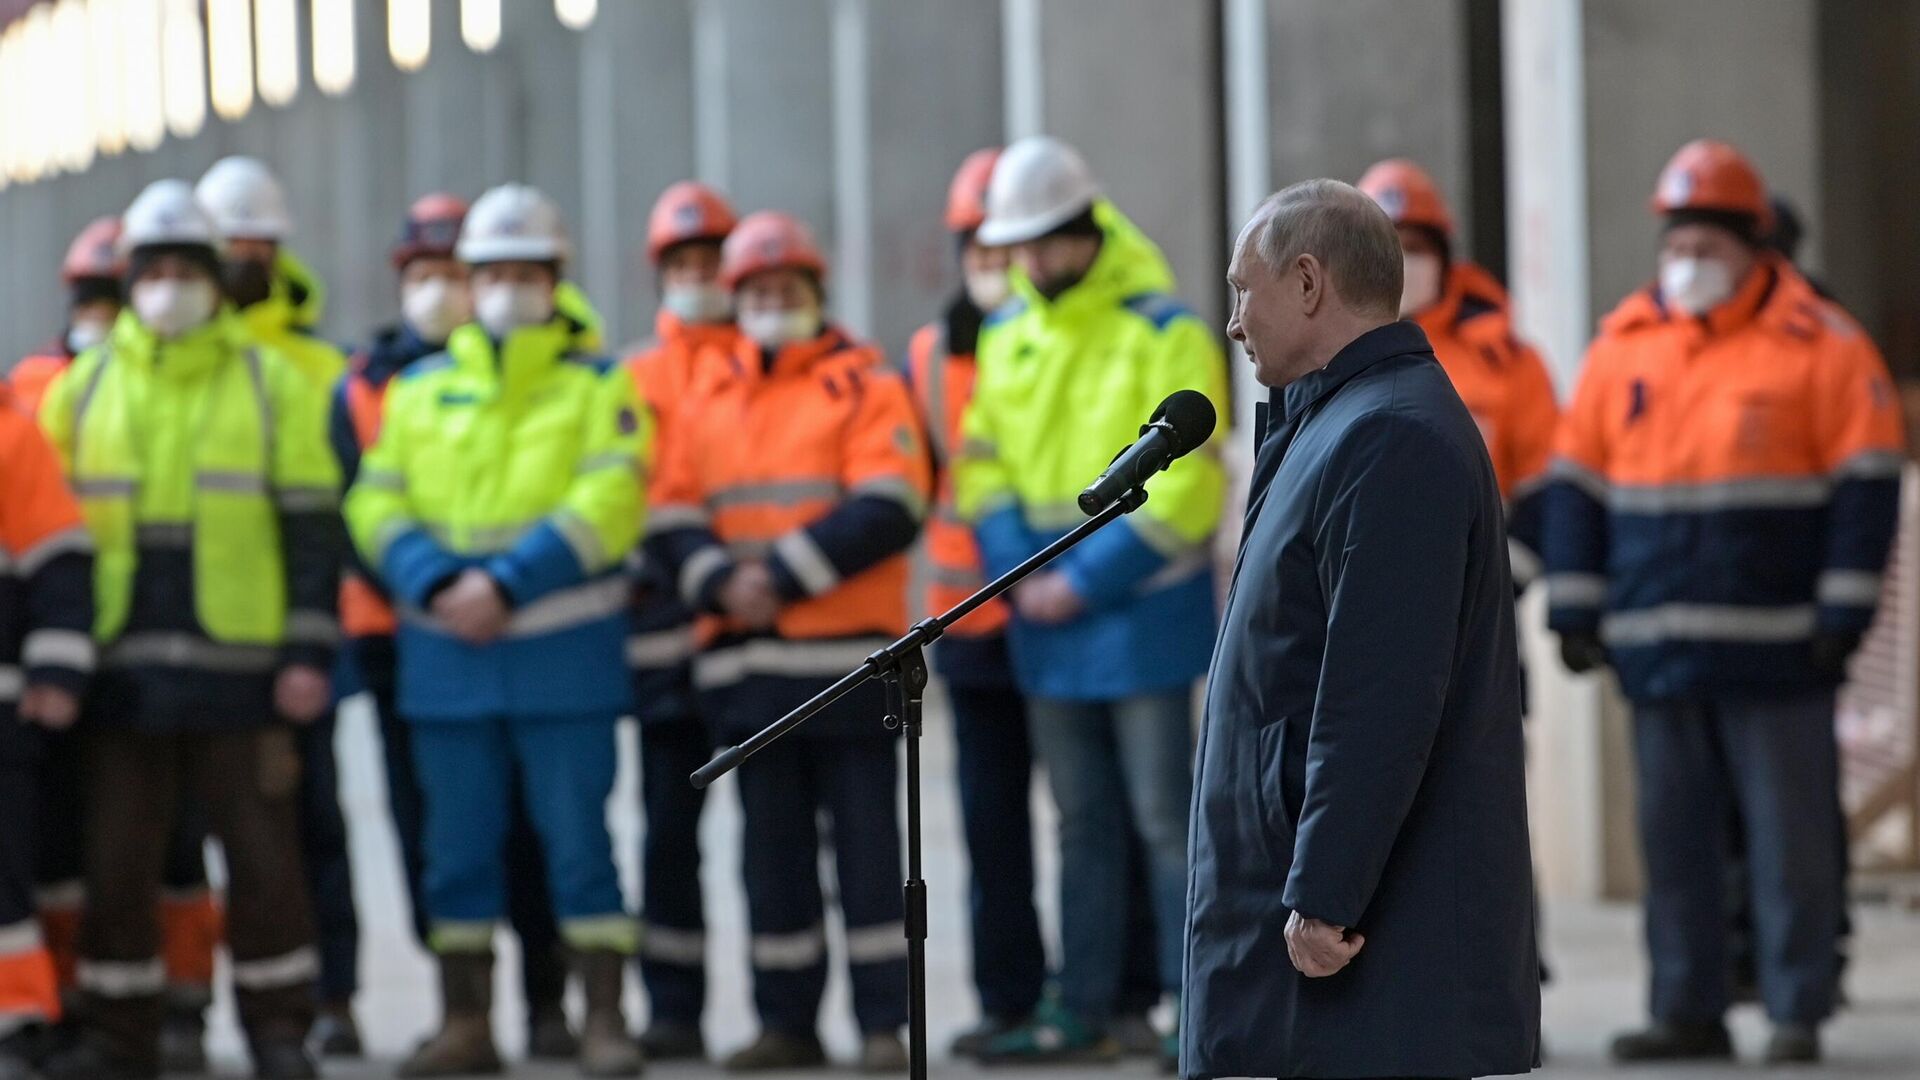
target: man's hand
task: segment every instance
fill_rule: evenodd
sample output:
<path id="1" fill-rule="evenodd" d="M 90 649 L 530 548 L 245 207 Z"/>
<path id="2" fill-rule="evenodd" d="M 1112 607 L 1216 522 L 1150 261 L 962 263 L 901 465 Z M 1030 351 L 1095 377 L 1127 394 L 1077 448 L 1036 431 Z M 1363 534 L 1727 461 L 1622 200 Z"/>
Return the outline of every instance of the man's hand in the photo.
<path id="1" fill-rule="evenodd" d="M 329 676 L 318 668 L 306 665 L 293 665 L 282 669 L 277 675 L 274 687 L 274 700 L 276 709 L 286 720 L 303 725 L 309 724 L 321 717 L 331 701 L 331 688 Z"/>
<path id="2" fill-rule="evenodd" d="M 1040 625 L 1058 625 L 1072 621 L 1083 613 L 1085 605 L 1064 574 L 1057 572 L 1043 572 L 1033 576 L 1016 588 L 1014 594 L 1015 605 L 1020 615 L 1028 621 Z"/>
<path id="3" fill-rule="evenodd" d="M 497 639 L 504 631 L 511 614 L 491 576 L 478 567 L 469 567 L 453 583 L 436 594 L 431 603 L 432 613 L 459 639 L 476 646 L 486 645 Z"/>
<path id="4" fill-rule="evenodd" d="M 782 605 L 774 578 L 769 568 L 761 561 L 748 561 L 738 565 L 721 587 L 719 601 L 724 612 L 750 629 L 761 630 L 773 627 Z"/>
<path id="5" fill-rule="evenodd" d="M 62 687 L 48 684 L 35 684 L 27 687 L 19 702 L 18 713 L 21 719 L 36 723 L 50 731 L 64 730 L 72 726 L 78 718 L 80 704 L 77 695 Z"/>
<path id="6" fill-rule="evenodd" d="M 1285 932 L 1290 959 L 1297 970 L 1311 978 L 1321 978 L 1337 974 L 1361 951 L 1365 942 L 1364 935 L 1301 914 L 1296 910 L 1290 916 Z"/>

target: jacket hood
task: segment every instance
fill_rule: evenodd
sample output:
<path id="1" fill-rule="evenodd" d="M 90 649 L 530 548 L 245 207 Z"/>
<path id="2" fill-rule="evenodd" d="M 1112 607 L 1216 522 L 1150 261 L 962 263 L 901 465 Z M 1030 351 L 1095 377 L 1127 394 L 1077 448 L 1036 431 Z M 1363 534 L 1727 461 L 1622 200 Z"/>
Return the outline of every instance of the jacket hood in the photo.
<path id="1" fill-rule="evenodd" d="M 1030 307 L 1041 311 L 1050 308 L 1071 309 L 1086 305 L 1110 306 L 1127 298 L 1146 293 L 1171 293 L 1175 287 L 1174 275 L 1161 249 L 1110 201 L 1099 198 L 1091 209 L 1102 236 L 1101 249 L 1085 276 L 1052 301 L 1042 296 L 1025 274 L 1016 268 L 1009 271 L 1013 292 Z"/>
<path id="2" fill-rule="evenodd" d="M 1600 322 L 1601 336 L 1628 335 L 1663 326 L 1684 326 L 1696 332 L 1714 336 L 1735 332 L 1751 323 L 1765 329 L 1808 339 L 1841 322 L 1847 329 L 1857 331 L 1857 327 L 1831 303 L 1823 299 L 1813 285 L 1786 260 L 1776 255 L 1762 255 L 1747 280 L 1740 283 L 1732 297 L 1700 318 L 1691 317 L 1667 306 L 1656 280 L 1631 294 Z"/>
<path id="3" fill-rule="evenodd" d="M 416 361 L 443 350 L 446 345 L 425 342 L 410 325 L 400 322 L 378 330 L 356 362 L 360 373 L 376 384 L 383 383 Z"/>
<path id="4" fill-rule="evenodd" d="M 231 356 L 261 347 L 251 336 L 231 305 L 223 305 L 209 321 L 181 336 L 162 342 L 131 308 L 124 310 L 117 319 L 106 342 L 89 350 L 85 355 L 109 347 L 115 360 L 151 368 L 163 377 L 191 377 L 209 371 Z"/>

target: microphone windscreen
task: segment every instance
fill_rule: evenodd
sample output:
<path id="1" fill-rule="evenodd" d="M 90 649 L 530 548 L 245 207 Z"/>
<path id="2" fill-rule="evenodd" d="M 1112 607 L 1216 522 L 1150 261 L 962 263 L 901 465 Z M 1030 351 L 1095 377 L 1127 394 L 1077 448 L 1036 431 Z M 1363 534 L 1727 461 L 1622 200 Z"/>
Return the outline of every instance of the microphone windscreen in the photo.
<path id="1" fill-rule="evenodd" d="M 1182 389 L 1167 397 L 1156 411 L 1155 417 L 1166 421 L 1173 430 L 1176 444 L 1175 457 L 1187 454 L 1205 443 L 1213 433 L 1217 422 L 1216 410 L 1205 394 L 1193 389 Z"/>

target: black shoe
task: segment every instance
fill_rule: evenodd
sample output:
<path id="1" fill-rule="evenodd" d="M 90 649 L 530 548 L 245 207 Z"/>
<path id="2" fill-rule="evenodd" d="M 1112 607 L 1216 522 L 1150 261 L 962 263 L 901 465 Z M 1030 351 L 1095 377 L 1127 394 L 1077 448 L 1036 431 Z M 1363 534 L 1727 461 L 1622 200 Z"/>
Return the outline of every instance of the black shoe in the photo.
<path id="1" fill-rule="evenodd" d="M 1764 1062 L 1768 1065 L 1791 1065 L 1816 1064 L 1821 1061 L 1822 1056 L 1819 1030 L 1817 1026 L 1801 1024 L 1783 1024 L 1776 1027 L 1770 1039 L 1765 1053 Z"/>
<path id="2" fill-rule="evenodd" d="M 345 1004 L 321 1006 L 309 1033 L 308 1042 L 314 1053 L 322 1057 L 359 1058 L 364 1056 L 363 1041 L 350 1006 Z"/>
<path id="3" fill-rule="evenodd" d="M 699 1061 L 706 1059 L 706 1048 L 702 1032 L 698 1025 L 672 1021 L 656 1020 L 637 1038 L 649 1062 L 670 1061 Z"/>
<path id="4" fill-rule="evenodd" d="M 949 1051 L 951 1056 L 957 1058 L 977 1058 L 991 1041 L 1004 1035 L 1018 1027 L 1026 1018 L 1014 1019 L 986 1014 L 974 1027 L 962 1032 L 953 1039 Z"/>
<path id="5" fill-rule="evenodd" d="M 256 1080 L 317 1080 L 319 1073 L 314 1060 L 302 1042 L 294 1039 L 263 1039 L 253 1043 L 251 1048 Z"/>
<path id="6" fill-rule="evenodd" d="M 40 1064 L 39 1075 L 45 1080 L 157 1080 L 161 1074 L 158 1062 L 146 1063 L 133 1062 L 114 1056 L 97 1037 L 85 1037 L 58 1051 Z"/>
<path id="7" fill-rule="evenodd" d="M 1733 1056 L 1732 1043 L 1723 1023 L 1677 1023 L 1657 1022 L 1645 1030 L 1622 1034 L 1613 1041 L 1612 1056 L 1616 1062 L 1649 1062 L 1695 1060 L 1730 1060 Z"/>
<path id="8" fill-rule="evenodd" d="M 797 1070 L 823 1068 L 827 1063 L 827 1056 L 817 1037 L 810 1034 L 803 1036 L 768 1031 L 763 1033 L 752 1043 L 727 1057 L 721 1066 L 728 1072 L 741 1073 Z"/>

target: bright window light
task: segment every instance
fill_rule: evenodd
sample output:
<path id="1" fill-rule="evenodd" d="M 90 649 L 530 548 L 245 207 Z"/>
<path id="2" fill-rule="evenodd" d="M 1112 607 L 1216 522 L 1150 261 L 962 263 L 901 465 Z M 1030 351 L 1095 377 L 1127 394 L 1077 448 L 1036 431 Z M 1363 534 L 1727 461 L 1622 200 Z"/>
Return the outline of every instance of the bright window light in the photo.
<path id="1" fill-rule="evenodd" d="M 343 95 L 351 89 L 356 73 L 354 0 L 312 0 L 312 25 L 314 81 L 322 93 L 332 96 Z"/>
<path id="2" fill-rule="evenodd" d="M 167 129 L 177 137 L 188 138 L 198 133 L 204 124 L 207 107 L 205 60 L 198 0 L 164 0 L 161 21 L 161 47 L 164 84 L 163 101 Z"/>
<path id="3" fill-rule="evenodd" d="M 388 45 L 391 58 L 400 70 L 410 72 L 419 70 L 429 59 L 431 40 L 431 11 L 430 0 L 388 0 Z"/>
<path id="4" fill-rule="evenodd" d="M 160 145 L 165 135 L 164 84 L 162 54 L 162 20 L 159 5 L 142 0 L 129 0 L 121 5 L 119 24 L 122 67 L 123 114 L 129 146 L 140 151 L 152 151 Z"/>
<path id="5" fill-rule="evenodd" d="M 39 92 L 58 83 L 58 63 L 54 53 L 52 10 L 48 5 L 34 7 L 25 19 L 20 55 L 27 76 L 26 91 L 20 99 L 22 106 L 15 118 L 22 122 L 28 140 L 27 179 L 36 180 L 57 171 L 56 118 Z"/>
<path id="6" fill-rule="evenodd" d="M 555 12 L 560 22 L 571 30 L 583 30 L 594 21 L 599 7 L 598 0 L 554 0 Z"/>
<path id="7" fill-rule="evenodd" d="M 51 17 L 54 62 L 63 65 L 71 74 L 69 82 L 70 92 L 50 110 L 57 125 L 56 150 L 60 166 L 72 172 L 84 171 L 94 161 L 95 149 L 91 102 L 93 87 L 89 75 L 89 24 L 85 0 L 58 0 Z"/>
<path id="8" fill-rule="evenodd" d="M 121 0 L 87 0 L 88 36 L 88 78 L 91 85 L 90 100 L 92 136 L 99 151 L 110 156 L 123 152 L 127 146 L 126 113 L 120 22 L 123 16 Z"/>
<path id="9" fill-rule="evenodd" d="M 253 103 L 253 69 L 251 7 L 249 0 L 206 0 L 209 69 L 212 104 L 217 115 L 226 120 L 237 120 L 246 115 Z"/>
<path id="10" fill-rule="evenodd" d="M 254 19 L 257 83 L 260 98 L 270 106 L 282 107 L 291 103 L 297 95 L 299 83 L 299 45 L 295 0 L 254 0 Z"/>
<path id="11" fill-rule="evenodd" d="M 475 53 L 486 53 L 492 51 L 498 44 L 501 38 L 501 0 L 461 0 L 461 32 L 464 43 Z"/>

